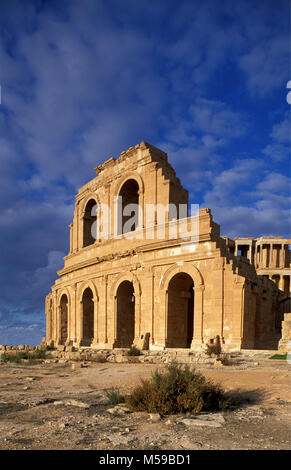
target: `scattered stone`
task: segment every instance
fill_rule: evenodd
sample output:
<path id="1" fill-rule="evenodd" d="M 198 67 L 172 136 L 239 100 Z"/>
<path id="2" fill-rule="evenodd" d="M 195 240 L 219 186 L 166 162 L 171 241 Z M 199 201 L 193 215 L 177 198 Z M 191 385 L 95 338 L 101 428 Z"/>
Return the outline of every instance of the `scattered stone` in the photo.
<path id="1" fill-rule="evenodd" d="M 65 423 L 60 423 L 59 428 L 60 430 L 64 430 L 67 426 L 67 424 Z"/>
<path id="2" fill-rule="evenodd" d="M 123 445 L 127 445 L 137 440 L 137 438 L 138 437 L 129 435 L 130 436 L 122 435 L 111 435 L 107 436 L 107 438 L 113 445 L 118 446 Z"/>
<path id="3" fill-rule="evenodd" d="M 223 365 L 224 365 L 222 360 L 220 359 L 215 359 L 214 362 L 214 366 L 217 367 L 223 367 Z"/>
<path id="4" fill-rule="evenodd" d="M 16 428 L 11 430 L 9 433 L 9 435 L 13 435 L 23 432 L 25 428 L 20 426 L 21 427 L 16 427 Z"/>
<path id="5" fill-rule="evenodd" d="M 171 427 L 175 426 L 176 423 L 174 421 L 170 419 L 168 419 L 165 423 L 165 424 L 167 427 Z"/>
<path id="6" fill-rule="evenodd" d="M 113 408 L 110 408 L 106 410 L 109 414 L 116 415 L 122 415 L 130 413 L 130 410 L 124 406 L 123 406 L 118 405 Z"/>
<path id="7" fill-rule="evenodd" d="M 182 419 L 180 422 L 187 426 L 192 427 L 199 426 L 218 427 L 222 427 L 223 424 L 225 424 L 225 420 L 222 414 L 210 414 L 208 415 L 202 415 L 201 417 L 197 417 Z"/>
<path id="8" fill-rule="evenodd" d="M 181 422 L 185 425 L 191 427 L 199 426 L 218 427 L 222 427 L 222 424 L 219 423 L 214 421 L 198 419 L 196 418 L 192 418 L 194 419 L 185 419 Z"/>
<path id="9" fill-rule="evenodd" d="M 159 413 L 150 413 L 149 416 L 150 421 L 155 422 L 157 422 L 161 420 L 161 417 Z"/>
<path id="10" fill-rule="evenodd" d="M 191 450 L 197 450 L 202 448 L 203 444 L 200 442 L 194 442 L 188 438 L 187 437 L 180 440 L 179 443 L 184 449 Z"/>
<path id="11" fill-rule="evenodd" d="M 68 400 L 70 401 L 66 401 L 65 404 L 66 405 L 70 406 L 74 406 L 82 408 L 89 409 L 90 407 L 90 405 L 86 403 L 76 400 Z"/>
<path id="12" fill-rule="evenodd" d="M 82 367 L 81 363 L 77 362 L 75 362 L 71 364 L 71 369 L 74 370 L 80 369 Z"/>

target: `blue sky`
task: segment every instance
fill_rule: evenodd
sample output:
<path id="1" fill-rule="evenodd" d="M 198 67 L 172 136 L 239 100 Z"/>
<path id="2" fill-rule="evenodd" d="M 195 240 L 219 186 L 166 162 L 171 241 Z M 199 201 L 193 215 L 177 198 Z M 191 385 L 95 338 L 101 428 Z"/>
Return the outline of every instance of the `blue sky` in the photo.
<path id="1" fill-rule="evenodd" d="M 221 225 L 221 234 L 232 236 L 290 235 L 290 107 L 286 100 L 286 85 L 290 77 L 290 17 L 288 0 L 199 1 L 193 0 L 134 0 L 30 1 L 0 0 L 0 82 L 1 86 L 0 129 L 0 343 L 9 344 L 17 343 L 38 344 L 45 334 L 44 297 L 49 291 L 68 251 L 69 225 L 72 221 L 75 195 L 79 187 L 95 176 L 93 168 L 112 156 L 118 157 L 120 152 L 145 140 L 167 152 L 171 163 L 190 194 L 190 201 L 211 208 L 215 221 Z"/>

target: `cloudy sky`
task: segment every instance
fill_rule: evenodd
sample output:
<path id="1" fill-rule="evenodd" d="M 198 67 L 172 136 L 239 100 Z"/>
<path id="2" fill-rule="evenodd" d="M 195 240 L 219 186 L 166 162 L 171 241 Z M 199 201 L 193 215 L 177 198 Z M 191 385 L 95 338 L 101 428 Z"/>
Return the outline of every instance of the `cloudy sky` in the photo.
<path id="1" fill-rule="evenodd" d="M 93 168 L 112 156 L 118 157 L 120 152 L 145 140 L 167 152 L 171 163 L 190 194 L 190 201 L 210 208 L 224 235 L 234 236 L 290 235 L 289 209 L 290 183 L 290 107 L 286 100 L 288 81 L 291 77 L 290 60 L 289 0 L 181 0 L 72 0 L 68 1 L 0 0 L 0 78 L 1 90 L 0 125 L 0 343 L 9 344 L 17 343 L 38 344 L 45 334 L 44 297 L 49 291 L 68 251 L 69 237 L 68 224 L 72 222 L 75 195 L 79 187 L 95 176 Z"/>

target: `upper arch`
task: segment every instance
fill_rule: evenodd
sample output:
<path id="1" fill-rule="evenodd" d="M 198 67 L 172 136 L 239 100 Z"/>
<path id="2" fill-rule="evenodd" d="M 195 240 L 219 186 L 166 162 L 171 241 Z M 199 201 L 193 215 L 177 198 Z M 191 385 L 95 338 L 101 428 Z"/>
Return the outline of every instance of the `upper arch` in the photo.
<path id="1" fill-rule="evenodd" d="M 89 287 L 92 292 L 93 296 L 93 300 L 98 300 L 98 292 L 94 282 L 91 280 L 89 281 L 84 281 L 78 288 L 78 292 L 77 296 L 78 302 L 81 302 L 84 292 Z"/>
<path id="2" fill-rule="evenodd" d="M 134 274 L 130 272 L 124 274 L 122 273 L 119 275 L 113 284 L 110 289 L 110 297 L 114 297 L 120 284 L 124 281 L 128 281 L 132 282 L 134 289 L 134 293 L 139 296 L 141 295 L 141 287 L 140 282 L 135 274 Z"/>
<path id="3" fill-rule="evenodd" d="M 116 198 L 119 194 L 122 187 L 126 181 L 132 179 L 136 181 L 139 187 L 139 190 L 142 194 L 144 191 L 144 183 L 142 178 L 137 171 L 129 171 L 125 173 L 125 174 L 122 178 L 118 180 L 115 186 L 114 191 L 114 195 Z"/>
<path id="4" fill-rule="evenodd" d="M 194 283 L 194 287 L 200 286 L 204 285 L 204 281 L 201 273 L 192 263 L 184 262 L 180 264 L 176 263 L 168 268 L 161 277 L 159 287 L 161 290 L 166 289 L 172 277 L 176 274 L 183 272 L 189 274 L 192 278 Z"/>
<path id="5" fill-rule="evenodd" d="M 83 198 L 80 204 L 80 217 L 82 218 L 84 217 L 87 205 L 90 200 L 95 200 L 96 204 L 96 205 L 100 205 L 100 201 L 98 195 L 94 192 L 90 191 L 84 199 Z"/>
<path id="6" fill-rule="evenodd" d="M 68 288 L 64 287 L 65 288 L 61 288 L 59 292 L 58 290 L 57 297 L 57 306 L 61 305 L 60 304 L 61 299 L 64 294 L 66 295 L 68 300 L 68 304 L 71 305 L 71 300 L 70 293 Z"/>

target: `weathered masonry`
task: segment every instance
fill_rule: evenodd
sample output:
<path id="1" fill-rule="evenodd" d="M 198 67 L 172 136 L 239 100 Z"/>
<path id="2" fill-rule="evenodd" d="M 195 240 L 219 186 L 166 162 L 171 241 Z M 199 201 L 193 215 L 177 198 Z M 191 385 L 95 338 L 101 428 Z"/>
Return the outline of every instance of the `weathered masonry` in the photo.
<path id="1" fill-rule="evenodd" d="M 290 298 L 290 252 L 288 248 L 290 240 L 261 238 L 256 240 L 250 238 L 233 240 L 220 236 L 220 228 L 213 220 L 210 210 L 206 208 L 191 217 L 177 210 L 188 205 L 188 192 L 180 183 L 164 152 L 143 142 L 123 153 L 116 159 L 112 158 L 95 169 L 97 176 L 78 191 L 73 222 L 70 226 L 70 251 L 64 259 L 64 266 L 46 298 L 47 344 L 85 346 L 98 349 L 127 348 L 134 344 L 140 344 L 141 338 L 149 338 L 149 349 L 184 348 L 199 350 L 218 335 L 225 350 L 238 350 L 244 348 L 276 348 L 280 337 L 282 317 Z M 166 207 L 161 220 L 158 210 L 148 211 L 149 207 Z M 98 225 L 99 216 L 104 226 L 94 236 L 92 228 Z M 138 209 L 132 222 L 131 208 L 137 205 Z M 101 212 L 93 212 L 95 206 L 103 208 Z M 190 227 L 197 227 L 194 237 Z M 102 229 L 108 237 L 101 237 Z"/>

